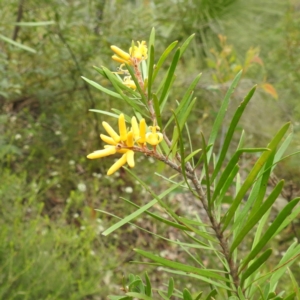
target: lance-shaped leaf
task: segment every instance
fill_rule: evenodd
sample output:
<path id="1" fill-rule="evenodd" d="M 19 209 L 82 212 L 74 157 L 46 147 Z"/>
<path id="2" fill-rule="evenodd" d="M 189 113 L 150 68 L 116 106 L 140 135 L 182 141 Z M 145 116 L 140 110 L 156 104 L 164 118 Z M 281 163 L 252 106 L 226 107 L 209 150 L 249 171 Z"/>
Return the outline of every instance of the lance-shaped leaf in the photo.
<path id="1" fill-rule="evenodd" d="M 256 89 L 255 85 L 250 91 L 248 94 L 240 104 L 233 117 L 229 126 L 223 145 L 214 171 L 212 175 L 212 181 L 215 179 L 221 168 L 221 167 L 226 155 L 230 144 L 237 125 L 247 105 L 251 99 Z"/>
<path id="2" fill-rule="evenodd" d="M 28 51 L 32 53 L 36 53 L 36 49 L 35 51 L 33 48 L 26 46 L 11 39 L 1 34 L 0 35 L 0 40 L 2 40 L 12 45 L 22 49 Z"/>
<path id="3" fill-rule="evenodd" d="M 103 69 L 109 79 L 121 97 L 126 101 L 129 106 L 133 108 L 137 111 L 141 113 L 142 115 L 147 116 L 144 109 L 143 109 L 138 105 L 136 100 L 132 100 L 132 99 L 125 95 L 121 88 L 119 86 L 120 80 L 116 78 L 116 76 L 108 69 L 104 67 L 103 68 Z"/>
<path id="4" fill-rule="evenodd" d="M 158 221 L 167 225 L 181 230 L 190 231 L 190 229 L 185 226 L 181 225 L 182 224 L 175 223 L 171 221 L 161 217 L 156 214 L 147 211 L 147 210 L 143 212 L 150 216 Z M 141 207 L 132 202 L 127 199 L 121 197 L 121 199 L 122 199 L 133 206 L 139 209 L 143 207 Z M 156 202 L 157 204 L 157 201 Z"/>
<path id="5" fill-rule="evenodd" d="M 131 76 L 131 78 L 134 82 L 139 93 L 141 98 L 141 100 L 145 105 L 147 102 L 147 98 L 146 100 L 145 92 L 140 85 L 140 83 L 136 77 L 135 73 L 133 69 L 129 64 L 125 64 L 127 69 L 129 72 Z"/>
<path id="6" fill-rule="evenodd" d="M 273 237 L 277 230 L 284 221 L 289 215 L 293 209 L 298 203 L 300 200 L 300 198 L 296 198 L 287 204 L 278 215 L 276 218 L 267 230 L 260 240 L 248 255 L 242 262 L 239 272 L 241 272 L 251 260 L 257 256 L 257 255 L 270 239 Z"/>
<path id="7" fill-rule="evenodd" d="M 145 288 L 145 294 L 150 297 L 152 297 L 152 289 L 150 280 L 148 275 L 146 271 L 145 276 L 146 285 Z"/>
<path id="8" fill-rule="evenodd" d="M 160 97 L 159 102 L 161 104 L 164 102 L 165 98 L 166 97 L 171 86 L 172 79 L 179 60 L 180 53 L 180 49 L 176 49 L 178 50 L 176 51 L 170 66 L 168 72 L 167 76 L 163 84 L 163 88 L 162 93 Z"/>
<path id="9" fill-rule="evenodd" d="M 241 285 L 242 287 L 246 279 L 260 268 L 267 260 L 271 255 L 272 253 L 272 249 L 267 249 L 264 253 L 253 262 L 243 274 L 241 280 Z"/>
<path id="10" fill-rule="evenodd" d="M 214 123 L 212 129 L 208 142 L 208 144 L 214 144 L 215 141 L 217 137 L 219 129 L 223 121 L 226 112 L 228 107 L 230 98 L 234 91 L 242 75 L 242 69 L 235 77 L 230 86 L 226 94 L 216 118 Z M 208 153 L 208 158 L 210 159 L 212 153 L 212 149 L 210 149 Z"/>
<path id="11" fill-rule="evenodd" d="M 180 48 L 180 57 L 183 55 L 188 46 L 192 40 L 194 38 L 195 34 L 192 34 L 192 35 L 188 37 L 186 41 L 184 42 Z"/>
<path id="12" fill-rule="evenodd" d="M 268 148 L 243 148 L 236 151 L 228 163 L 221 176 L 215 188 L 212 198 L 213 202 L 216 199 L 219 194 L 219 193 L 226 181 L 228 177 L 236 166 L 239 160 L 240 156 L 244 153 L 254 153 L 266 151 L 270 151 L 269 150 Z"/>
<path id="13" fill-rule="evenodd" d="M 179 183 L 179 184 L 171 186 L 171 187 L 159 195 L 154 195 L 156 196 L 156 199 L 154 199 L 145 205 L 141 207 L 136 211 L 126 217 L 112 226 L 105 230 L 102 234 L 102 235 L 106 236 L 110 234 L 122 226 L 126 224 L 137 217 L 141 214 L 146 211 L 158 202 L 157 199 L 161 199 L 179 186 L 182 183 Z"/>
<path id="14" fill-rule="evenodd" d="M 157 64 L 158 65 L 154 66 L 154 70 L 152 82 L 154 81 L 161 67 L 166 59 L 169 55 L 170 53 L 178 43 L 178 41 L 174 41 L 168 46 L 159 59 Z"/>
<path id="15" fill-rule="evenodd" d="M 216 289 L 213 289 L 208 295 L 205 299 L 206 300 L 210 300 L 214 299 L 214 297 L 218 294 Z"/>
<path id="16" fill-rule="evenodd" d="M 183 300 L 193 300 L 192 296 L 188 289 L 185 288 L 183 292 Z"/>
<path id="17" fill-rule="evenodd" d="M 150 52 L 148 58 L 148 81 L 147 85 L 148 91 L 148 99 L 152 98 L 151 97 L 152 92 L 151 92 L 153 76 L 154 60 L 154 47 L 153 45 L 149 45 L 150 49 Z"/>
<path id="18" fill-rule="evenodd" d="M 271 150 L 264 152 L 257 161 L 252 169 L 248 175 L 245 181 L 241 187 L 230 208 L 227 213 L 223 219 L 223 226 L 222 230 L 225 230 L 229 224 L 241 202 L 243 198 L 255 180 L 260 171 L 261 170 L 272 153 L 276 149 L 278 145 L 289 128 L 290 124 L 291 123 L 287 123 L 281 128 L 272 140 L 267 147 Z"/>
<path id="19" fill-rule="evenodd" d="M 277 185 L 272 192 L 261 206 L 259 210 L 257 210 L 255 214 L 251 217 L 249 219 L 245 225 L 240 231 L 233 241 L 231 246 L 230 248 L 230 252 L 231 254 L 234 250 L 242 241 L 246 236 L 249 231 L 256 225 L 265 213 L 266 213 L 276 200 L 277 198 L 280 194 L 282 190 L 284 183 L 283 179 Z"/>
<path id="20" fill-rule="evenodd" d="M 207 277 L 216 279 L 222 281 L 229 281 L 229 280 L 213 271 L 198 268 L 180 263 L 169 260 L 145 251 L 138 249 L 134 249 L 134 251 L 143 256 L 150 259 L 155 262 L 159 263 L 160 265 L 169 267 L 174 269 L 177 270 L 195 274 Z"/>
<path id="21" fill-rule="evenodd" d="M 189 102 L 190 102 L 192 98 L 191 94 L 192 96 L 193 91 L 198 83 L 201 77 L 202 73 L 201 73 L 196 76 L 196 77 L 186 91 L 183 97 L 178 106 L 175 110 L 175 114 L 176 116 L 179 115 L 180 112 L 185 111 L 188 106 L 189 106 Z M 175 117 L 171 116 L 167 123 L 165 127 L 165 129 L 171 124 Z"/>
<path id="22" fill-rule="evenodd" d="M 169 280 L 167 295 L 168 299 L 169 298 L 172 296 L 174 289 L 174 280 L 172 276 Z"/>
<path id="23" fill-rule="evenodd" d="M 119 94 L 112 91 L 106 88 L 105 88 L 99 84 L 82 76 L 81 77 L 81 78 L 94 87 L 99 90 L 100 90 L 105 93 L 111 96 L 119 99 L 123 99 Z"/>

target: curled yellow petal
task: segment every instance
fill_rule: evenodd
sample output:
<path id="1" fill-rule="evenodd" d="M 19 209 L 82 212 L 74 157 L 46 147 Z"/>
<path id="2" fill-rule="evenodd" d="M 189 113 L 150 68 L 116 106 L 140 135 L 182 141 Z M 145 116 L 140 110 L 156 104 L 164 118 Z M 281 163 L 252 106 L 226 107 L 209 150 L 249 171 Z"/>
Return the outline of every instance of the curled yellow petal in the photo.
<path id="1" fill-rule="evenodd" d="M 126 153 L 127 157 L 127 162 L 129 166 L 129 167 L 133 168 L 135 166 L 134 157 L 134 151 L 130 150 Z"/>
<path id="2" fill-rule="evenodd" d="M 129 131 L 127 135 L 126 145 L 129 147 L 133 147 L 134 145 L 133 132 L 131 131 Z"/>
<path id="3" fill-rule="evenodd" d="M 122 141 L 126 141 L 127 139 L 127 132 L 125 120 L 124 114 L 120 114 L 118 122 L 119 123 L 119 127 L 120 139 Z"/>
<path id="4" fill-rule="evenodd" d="M 104 148 L 106 149 L 96 151 L 88 155 L 87 156 L 88 159 L 95 159 L 104 157 L 115 154 L 116 152 L 116 147 L 114 146 L 110 146 L 108 147 Z"/>
<path id="5" fill-rule="evenodd" d="M 121 138 L 120 140 L 120 137 L 114 130 L 107 122 L 103 121 L 102 124 L 104 128 L 110 136 L 116 143 L 120 142 Z"/>
<path id="6" fill-rule="evenodd" d="M 139 130 L 139 134 L 140 138 L 137 140 L 139 144 L 144 144 L 146 141 L 146 129 L 147 125 L 146 124 L 145 119 L 141 119 L 140 122 Z"/>
<path id="7" fill-rule="evenodd" d="M 112 175 L 114 173 L 124 165 L 126 164 L 127 160 L 127 153 L 126 153 L 124 154 L 123 154 L 121 158 L 114 163 L 110 168 L 107 173 L 107 175 Z"/>
<path id="8" fill-rule="evenodd" d="M 136 90 L 136 85 L 134 81 L 132 80 L 130 76 L 126 76 L 123 81 L 123 84 L 130 88 L 134 90 Z"/>
<path id="9" fill-rule="evenodd" d="M 146 136 L 146 142 L 151 145 L 154 146 L 158 145 L 163 139 L 163 134 L 161 133 L 147 133 Z"/>
<path id="10" fill-rule="evenodd" d="M 103 134 L 100 134 L 100 138 L 103 139 L 101 140 L 110 145 L 115 145 L 117 144 L 114 139 L 110 137 Z"/>
<path id="11" fill-rule="evenodd" d="M 113 54 L 112 59 L 120 63 L 124 64 L 125 63 L 129 63 L 127 61 L 115 55 L 114 56 Z"/>
<path id="12" fill-rule="evenodd" d="M 111 47 L 112 51 L 116 53 L 119 57 L 127 61 L 130 60 L 130 54 L 124 51 L 118 47 L 113 45 Z"/>
<path id="13" fill-rule="evenodd" d="M 133 117 L 132 117 L 131 121 L 133 136 L 135 140 L 139 135 L 139 128 L 137 120 L 135 116 Z"/>

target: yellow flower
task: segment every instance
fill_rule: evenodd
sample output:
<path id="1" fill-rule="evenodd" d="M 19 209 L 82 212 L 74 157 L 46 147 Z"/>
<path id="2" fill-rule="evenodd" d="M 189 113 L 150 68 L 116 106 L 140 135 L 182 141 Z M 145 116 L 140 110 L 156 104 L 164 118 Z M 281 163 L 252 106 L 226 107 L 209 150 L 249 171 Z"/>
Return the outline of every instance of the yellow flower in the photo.
<path id="1" fill-rule="evenodd" d="M 127 160 L 127 151 L 126 153 L 122 155 L 122 157 L 113 164 L 110 168 L 107 173 L 107 175 L 112 175 L 114 173 L 124 165 L 126 164 Z"/>
<path id="2" fill-rule="evenodd" d="M 129 49 L 129 54 L 130 52 L 131 57 L 133 57 L 139 60 L 146 60 L 147 58 L 147 49 L 146 42 L 144 41 L 141 42 L 137 41 L 138 45 L 139 46 L 134 46 Z"/>
<path id="3" fill-rule="evenodd" d="M 95 159 L 104 157 L 115 154 L 116 152 L 116 147 L 114 146 L 110 146 L 102 150 L 99 150 L 95 151 L 87 156 L 87 158 L 91 159 Z"/>
<path id="4" fill-rule="evenodd" d="M 155 131 L 159 130 L 161 129 L 157 126 L 149 126 L 149 128 L 151 131 L 151 132 L 146 134 L 146 142 L 151 145 L 154 146 L 158 145 L 163 139 L 163 134 Z"/>
<path id="5" fill-rule="evenodd" d="M 133 41 L 133 46 L 129 48 L 129 53 L 124 51 L 118 47 L 113 45 L 111 47 L 112 51 L 116 54 L 112 56 L 112 59 L 123 64 L 127 63 L 132 65 L 133 62 L 132 59 L 136 59 L 139 62 L 147 59 L 147 48 L 145 40 L 141 42 L 137 41 L 138 46 L 136 46 Z"/>
<path id="6" fill-rule="evenodd" d="M 124 142 L 125 141 L 127 140 L 127 132 L 125 120 L 124 114 L 120 114 L 118 121 L 119 126 L 120 140 Z"/>
<path id="7" fill-rule="evenodd" d="M 123 80 L 123 84 L 130 88 L 134 90 L 136 90 L 136 86 L 135 82 L 131 79 L 131 76 L 125 76 Z"/>
<path id="8" fill-rule="evenodd" d="M 146 141 L 146 130 L 147 126 L 145 120 L 146 119 L 142 119 L 140 120 L 139 133 L 139 138 L 137 140 L 138 143 L 142 145 L 144 145 Z"/>
<path id="9" fill-rule="evenodd" d="M 123 63 L 131 64 L 131 58 L 130 54 L 124 51 L 118 47 L 113 45 L 112 44 L 111 49 L 117 54 L 112 56 L 113 59 L 118 62 Z"/>
<path id="10" fill-rule="evenodd" d="M 124 165 L 127 163 L 132 169 L 135 165 L 134 158 L 134 151 L 128 148 L 134 147 L 134 134 L 132 130 L 128 132 L 126 126 L 125 118 L 124 114 L 120 114 L 118 120 L 119 130 L 119 134 L 106 122 L 102 123 L 104 128 L 109 136 L 102 134 L 101 133 L 100 138 L 108 145 L 104 145 L 104 149 L 95 151 L 86 157 L 90 159 L 95 159 L 113 155 L 117 153 L 123 154 L 120 159 L 115 162 L 108 171 L 106 175 L 110 175 L 114 173 Z M 136 125 L 133 120 L 134 127 L 138 126 L 135 117 L 131 119 L 136 121 Z"/>
<path id="11" fill-rule="evenodd" d="M 116 143 L 120 142 L 121 138 L 120 137 L 114 130 L 107 122 L 103 121 L 102 124 L 104 128 L 110 136 Z"/>
<path id="12" fill-rule="evenodd" d="M 139 128 L 136 117 L 134 117 L 136 116 L 132 117 L 131 121 L 132 127 L 133 136 L 135 140 L 139 137 Z"/>

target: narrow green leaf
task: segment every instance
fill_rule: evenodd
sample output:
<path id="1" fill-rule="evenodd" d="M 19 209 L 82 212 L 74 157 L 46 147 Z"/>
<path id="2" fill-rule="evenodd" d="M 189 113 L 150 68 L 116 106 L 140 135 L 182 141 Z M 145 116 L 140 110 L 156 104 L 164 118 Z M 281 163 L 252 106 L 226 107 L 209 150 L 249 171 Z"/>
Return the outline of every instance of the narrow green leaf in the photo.
<path id="1" fill-rule="evenodd" d="M 192 99 L 193 90 L 194 90 L 199 81 L 201 77 L 202 73 L 201 73 L 199 74 L 198 74 L 189 87 L 186 91 L 183 97 L 178 106 L 175 110 L 175 114 L 176 116 L 180 114 L 179 113 L 185 110 L 185 107 L 188 107 L 187 103 L 189 103 L 189 100 Z M 175 117 L 171 116 L 166 125 L 164 129 L 164 130 L 171 124 Z"/>
<path id="2" fill-rule="evenodd" d="M 126 96 L 122 90 L 119 86 L 119 82 L 120 82 L 112 72 L 108 69 L 104 67 L 103 68 L 103 69 L 106 74 L 116 90 L 121 97 L 122 98 L 126 101 L 129 106 L 133 108 L 137 111 L 141 113 L 142 115 L 146 116 L 144 109 L 143 109 L 138 105 L 136 99 L 135 101 Z"/>
<path id="3" fill-rule="evenodd" d="M 248 255 L 243 261 L 240 267 L 239 273 L 240 272 L 241 272 L 252 259 L 256 257 L 256 256 L 260 251 L 272 237 L 273 237 L 277 230 L 283 222 L 288 216 L 296 205 L 300 202 L 300 198 L 296 198 L 287 204 L 277 216 L 276 218 L 267 230 L 260 240 Z"/>
<path id="4" fill-rule="evenodd" d="M 128 296 L 133 297 L 138 299 L 147 300 L 153 300 L 153 298 L 148 296 L 147 295 L 135 292 L 129 292 L 125 294 Z"/>
<path id="5" fill-rule="evenodd" d="M 211 133 L 208 142 L 208 144 L 214 144 L 215 141 L 217 137 L 219 129 L 223 121 L 226 112 L 228 107 L 230 98 L 236 87 L 242 75 L 242 69 L 235 77 L 232 82 L 225 96 L 220 109 L 213 125 Z M 212 152 L 212 148 L 208 153 L 208 159 L 210 159 Z"/>
<path id="6" fill-rule="evenodd" d="M 146 285 L 145 288 L 145 294 L 150 297 L 152 297 L 152 289 L 150 280 L 148 275 L 146 271 L 145 276 Z"/>
<path id="7" fill-rule="evenodd" d="M 82 76 L 81 77 L 81 78 L 97 89 L 98 89 L 107 94 L 116 98 L 121 99 L 123 98 L 119 95 L 119 94 L 112 91 L 108 89 L 103 87 L 99 84 Z"/>
<path id="8" fill-rule="evenodd" d="M 162 266 L 166 266 L 171 268 L 189 273 L 191 273 L 201 275 L 207 277 L 213 278 L 222 281 L 229 281 L 226 278 L 216 273 L 209 270 L 206 270 L 187 265 L 169 260 L 155 255 L 149 252 L 144 251 L 139 249 L 134 249 L 134 251 L 141 255 L 154 261 L 162 265 Z"/>
<path id="9" fill-rule="evenodd" d="M 119 116 L 120 115 L 112 113 L 105 111 L 94 109 L 89 109 L 89 111 L 98 113 L 112 117 L 117 118 L 118 120 Z"/>
<path id="10" fill-rule="evenodd" d="M 140 84 L 137 78 L 136 77 L 135 73 L 133 69 L 133 67 L 128 64 L 126 64 L 126 67 L 129 72 L 131 76 L 131 78 L 134 82 L 141 98 L 141 101 L 145 104 L 147 104 L 147 100 L 145 94 L 145 92 L 140 85 Z"/>
<path id="11" fill-rule="evenodd" d="M 188 273 L 176 270 L 166 268 L 162 267 L 162 271 L 168 272 L 169 273 L 178 275 L 182 277 L 182 276 L 186 276 L 198 280 L 198 282 L 205 282 L 209 284 L 215 286 L 213 287 L 218 287 L 225 290 L 232 290 L 231 288 L 223 284 L 213 280 L 205 276 L 200 276 L 192 273 Z M 229 279 L 228 282 L 230 281 Z"/>
<path id="12" fill-rule="evenodd" d="M 241 286 L 243 286 L 243 284 L 247 278 L 259 269 L 268 259 L 271 255 L 272 253 L 272 249 L 267 249 L 264 253 L 253 262 L 243 274 L 241 280 Z"/>
<path id="13" fill-rule="evenodd" d="M 150 49 L 150 52 L 148 58 L 148 88 L 148 99 L 152 99 L 151 98 L 152 90 L 151 92 L 152 84 L 153 75 L 154 61 L 154 47 L 153 45 L 149 45 Z"/>
<path id="14" fill-rule="evenodd" d="M 220 191 L 225 183 L 228 177 L 236 166 L 239 160 L 240 156 L 244 153 L 254 153 L 266 151 L 269 151 L 269 149 L 265 148 L 243 148 L 236 151 L 228 163 L 219 180 L 216 186 L 212 197 L 212 201 L 214 201 L 217 197 L 218 196 Z"/>
<path id="15" fill-rule="evenodd" d="M 179 183 L 178 185 L 174 185 L 169 188 L 159 195 L 155 195 L 156 199 L 154 199 L 131 214 L 127 216 L 123 219 L 107 229 L 101 234 L 105 236 L 106 236 L 110 234 L 119 228 L 137 217 L 141 214 L 146 211 L 158 202 L 157 199 L 161 199 L 167 195 L 179 186 Z"/>
<path id="16" fill-rule="evenodd" d="M 172 227 L 182 230 L 189 231 L 191 231 L 191 229 L 187 228 L 187 227 L 177 223 L 175 223 L 169 220 L 163 218 L 153 213 L 146 211 L 144 211 L 144 213 L 159 221 L 160 222 Z M 142 208 L 129 200 L 122 197 L 120 198 L 133 206 L 137 208 Z"/>
<path id="17" fill-rule="evenodd" d="M 261 206 L 259 210 L 257 210 L 255 214 L 251 217 L 249 219 L 245 225 L 240 231 L 238 235 L 234 239 L 230 248 L 230 252 L 231 254 L 234 250 L 242 241 L 247 235 L 250 230 L 256 225 L 263 216 L 272 206 L 281 192 L 285 181 L 281 180 L 276 186 L 272 192 Z"/>
<path id="18" fill-rule="evenodd" d="M 240 104 L 235 113 L 232 119 L 230 124 L 226 135 L 224 141 L 215 169 L 212 175 L 212 181 L 214 180 L 219 173 L 220 170 L 228 150 L 230 144 L 237 125 L 245 109 L 252 97 L 256 89 L 255 85 L 250 91 L 248 94 Z"/>
<path id="19" fill-rule="evenodd" d="M 0 34 L 0 39 L 12 45 L 22 49 L 28 51 L 32 53 L 36 53 L 36 49 L 35 51 L 34 49 L 17 42 Z"/>
<path id="20" fill-rule="evenodd" d="M 196 150 L 194 151 L 184 158 L 184 161 L 187 162 L 197 154 L 203 150 L 201 149 Z"/>
<path id="21" fill-rule="evenodd" d="M 154 70 L 152 82 L 154 82 L 155 79 L 161 67 L 166 59 L 169 55 L 170 53 L 178 43 L 178 41 L 175 41 L 169 45 L 163 53 L 159 59 L 157 64 L 154 68 Z"/>
<path id="22" fill-rule="evenodd" d="M 172 295 L 174 290 L 174 280 L 172 276 L 169 280 L 168 289 L 167 296 L 169 299 Z"/>
<path id="23" fill-rule="evenodd" d="M 186 50 L 188 46 L 192 40 L 194 38 L 195 34 L 192 34 L 192 35 L 187 38 L 187 39 L 180 48 L 181 49 L 180 52 L 180 57 L 183 55 Z"/>
<path id="24" fill-rule="evenodd" d="M 239 169 L 239 166 L 236 164 L 229 175 L 226 179 L 225 183 L 223 184 L 222 185 L 221 191 L 220 191 L 219 195 L 217 195 L 216 207 L 219 207 L 221 210 L 221 205 L 220 205 L 224 198 L 226 194 L 226 193 L 232 184 L 234 179 L 238 173 Z M 214 198 L 214 195 L 213 196 Z"/>
<path id="25" fill-rule="evenodd" d="M 55 21 L 41 21 L 39 22 L 16 22 L 12 23 L 13 25 L 22 26 L 27 26 L 31 27 L 36 26 L 46 26 L 55 24 Z"/>
<path id="26" fill-rule="evenodd" d="M 164 85 L 161 96 L 160 95 L 159 103 L 161 104 L 163 103 L 168 92 L 170 88 L 171 83 L 176 67 L 179 60 L 180 54 L 180 49 L 177 49 L 177 50 L 175 53 L 169 69 L 168 72 Z"/>
<path id="27" fill-rule="evenodd" d="M 192 296 L 188 289 L 185 288 L 183 292 L 183 299 L 186 300 L 193 300 Z"/>
<path id="28" fill-rule="evenodd" d="M 208 210 L 211 211 L 211 207 L 212 203 L 211 201 L 210 184 L 210 177 L 208 165 L 208 160 L 207 153 L 206 151 L 207 147 L 206 143 L 205 138 L 202 132 L 201 131 L 201 136 L 203 148 L 204 169 L 205 170 L 206 188 L 207 198 Z"/>
<path id="29" fill-rule="evenodd" d="M 196 98 L 194 98 L 190 103 L 186 110 L 184 110 L 179 114 L 178 118 L 178 122 L 180 126 L 180 130 L 181 132 L 183 128 L 186 123 L 187 120 L 190 115 L 190 113 L 194 107 L 194 106 L 196 102 Z"/>
<path id="30" fill-rule="evenodd" d="M 208 295 L 206 298 L 206 300 L 211 300 L 216 299 L 214 297 L 218 294 L 216 289 L 213 289 Z"/>
<path id="31" fill-rule="evenodd" d="M 203 292 L 200 292 L 195 299 L 196 300 L 200 300 L 202 296 Z"/>
<path id="32" fill-rule="evenodd" d="M 267 147 L 271 151 L 264 152 L 257 161 L 245 180 L 233 202 L 227 213 L 223 219 L 223 226 L 222 230 L 224 231 L 226 229 L 235 213 L 243 198 L 255 180 L 260 171 L 268 159 L 271 154 L 272 156 L 272 151 L 276 149 L 278 145 L 289 128 L 290 124 L 291 123 L 287 123 L 281 128 L 272 140 Z"/>

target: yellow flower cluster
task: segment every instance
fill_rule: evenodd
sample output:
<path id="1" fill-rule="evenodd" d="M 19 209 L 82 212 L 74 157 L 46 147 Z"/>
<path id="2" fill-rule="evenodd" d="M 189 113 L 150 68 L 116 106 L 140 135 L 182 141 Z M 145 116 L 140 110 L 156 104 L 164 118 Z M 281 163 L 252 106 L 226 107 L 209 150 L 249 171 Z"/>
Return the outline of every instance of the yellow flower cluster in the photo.
<path id="1" fill-rule="evenodd" d="M 163 140 L 163 135 L 156 131 L 160 128 L 157 126 L 149 126 L 150 132 L 147 132 L 147 127 L 145 119 L 141 119 L 139 123 L 137 122 L 136 117 L 132 117 L 131 122 L 131 130 L 127 131 L 124 114 L 120 114 L 118 121 L 119 129 L 119 135 L 107 122 L 103 122 L 102 124 L 108 135 L 101 134 L 100 137 L 107 145 L 104 146 L 104 149 L 95 151 L 86 157 L 90 159 L 95 159 L 104 157 L 112 155 L 119 153 L 123 154 L 121 158 L 114 163 L 110 168 L 107 173 L 107 175 L 111 175 L 127 163 L 132 169 L 135 165 L 134 158 L 134 148 L 135 142 L 140 148 L 140 150 L 144 149 L 146 144 L 147 143 L 155 147 L 157 145 Z"/>
<path id="2" fill-rule="evenodd" d="M 133 64 L 135 59 L 138 62 L 142 61 L 147 59 L 147 48 L 145 40 L 141 42 L 137 41 L 137 47 L 133 41 L 133 46 L 129 48 L 129 53 L 124 51 L 118 47 L 113 45 L 112 44 L 111 48 L 115 54 L 115 55 L 112 56 L 113 60 L 114 60 L 123 64 L 127 63 L 128 64 Z"/>
<path id="3" fill-rule="evenodd" d="M 137 45 L 133 42 L 131 47 L 129 48 L 129 52 L 126 52 L 119 48 L 119 47 L 112 45 L 111 48 L 115 54 L 115 55 L 112 56 L 112 59 L 120 63 L 121 63 L 121 65 L 119 69 L 119 73 L 127 74 L 128 75 L 128 71 L 123 69 L 124 64 L 135 65 L 133 66 L 138 66 L 140 62 L 147 59 L 147 48 L 145 40 L 141 42 L 137 41 Z M 123 84 L 130 88 L 134 90 L 136 90 L 136 85 L 135 83 L 130 76 L 125 76 L 123 80 Z"/>

